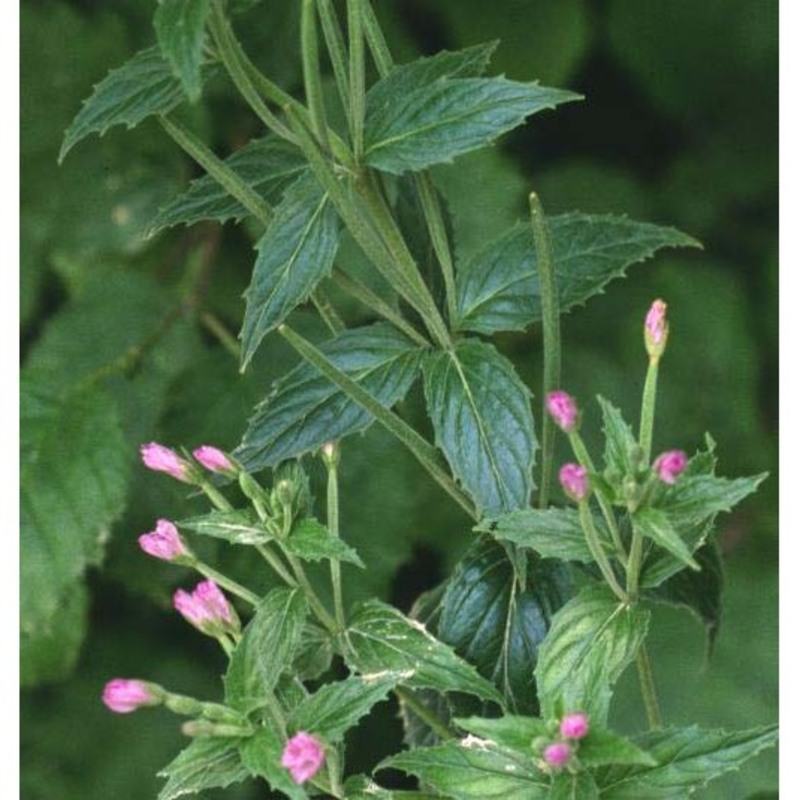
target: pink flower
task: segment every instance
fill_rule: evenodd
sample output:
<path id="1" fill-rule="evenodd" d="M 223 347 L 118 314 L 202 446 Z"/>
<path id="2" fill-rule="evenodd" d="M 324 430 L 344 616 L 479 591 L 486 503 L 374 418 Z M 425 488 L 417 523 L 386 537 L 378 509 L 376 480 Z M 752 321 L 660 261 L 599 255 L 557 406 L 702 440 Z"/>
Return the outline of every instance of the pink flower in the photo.
<path id="1" fill-rule="evenodd" d="M 238 629 L 238 619 L 223 593 L 211 579 L 199 583 L 191 593 L 178 589 L 173 596 L 173 603 L 176 610 L 191 624 L 203 632 L 212 635 L 227 631 Z"/>
<path id="2" fill-rule="evenodd" d="M 148 685 L 142 681 L 117 678 L 108 682 L 104 688 L 102 696 L 103 703 L 111 710 L 117 713 L 130 713 L 141 707 L 158 705 L 160 701 L 153 693 Z"/>
<path id="3" fill-rule="evenodd" d="M 578 419 L 578 411 L 577 406 L 574 400 L 568 393 L 559 390 L 549 393 L 546 398 L 546 407 L 548 412 L 560 428 L 565 432 L 569 432 L 575 429 Z"/>
<path id="4" fill-rule="evenodd" d="M 567 463 L 562 466 L 559 472 L 559 480 L 563 490 L 568 497 L 574 501 L 579 503 L 587 498 L 589 491 L 589 484 L 587 472 L 584 468 L 575 463 Z"/>
<path id="5" fill-rule="evenodd" d="M 138 540 L 141 549 L 146 553 L 156 558 L 168 561 L 190 554 L 173 523 L 165 519 L 158 519 L 155 530 L 141 535 Z"/>
<path id="6" fill-rule="evenodd" d="M 686 468 L 688 462 L 686 454 L 680 450 L 671 450 L 663 453 L 657 457 L 652 467 L 663 482 L 671 485 L 676 483 L 677 478 Z"/>
<path id="7" fill-rule="evenodd" d="M 552 767 L 559 768 L 563 767 L 570 759 L 572 755 L 572 748 L 567 742 L 556 742 L 547 746 L 543 752 L 543 757 L 546 763 Z"/>
<path id="8" fill-rule="evenodd" d="M 208 445 L 204 445 L 197 448 L 193 451 L 194 458 L 204 467 L 211 472 L 222 473 L 226 473 L 235 471 L 234 465 L 225 453 L 217 448 Z"/>
<path id="9" fill-rule="evenodd" d="M 140 452 L 144 465 L 152 470 L 165 473 L 180 481 L 191 483 L 191 465 L 177 454 L 174 450 L 155 442 L 141 445 Z"/>
<path id="10" fill-rule="evenodd" d="M 645 345 L 648 353 L 651 357 L 659 357 L 663 352 L 665 348 L 669 327 L 666 318 L 667 305 L 661 300 L 657 298 L 652 304 L 646 316 L 644 328 Z"/>
<path id="11" fill-rule="evenodd" d="M 325 757 L 323 746 L 315 737 L 305 732 L 299 732 L 285 743 L 281 761 L 281 765 L 289 770 L 295 783 L 302 784 L 314 777 L 323 765 Z"/>
<path id="12" fill-rule="evenodd" d="M 586 714 L 579 712 L 564 716 L 560 723 L 560 731 L 562 736 L 566 738 L 576 740 L 585 737 L 589 731 L 589 724 Z"/>

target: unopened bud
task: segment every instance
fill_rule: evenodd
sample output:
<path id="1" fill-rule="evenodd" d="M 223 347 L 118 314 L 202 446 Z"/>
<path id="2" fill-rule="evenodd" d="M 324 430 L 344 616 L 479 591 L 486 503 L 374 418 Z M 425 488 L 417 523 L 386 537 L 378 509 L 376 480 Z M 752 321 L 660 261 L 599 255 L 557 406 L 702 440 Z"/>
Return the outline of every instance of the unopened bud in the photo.
<path id="1" fill-rule="evenodd" d="M 162 701 L 164 693 L 161 687 L 144 681 L 118 678 L 110 681 L 105 685 L 102 695 L 103 703 L 111 710 L 117 713 L 130 713 L 142 707 L 159 705 Z"/>
<path id="2" fill-rule="evenodd" d="M 567 742 L 554 742 L 546 747 L 543 752 L 544 761 L 550 766 L 557 769 L 561 768 L 567 764 L 572 756 L 572 748 Z"/>
<path id="3" fill-rule="evenodd" d="M 686 454 L 680 450 L 672 450 L 661 454 L 656 459 L 652 467 L 660 479 L 660 480 L 667 484 L 671 485 L 676 483 L 677 479 L 687 467 L 688 461 Z"/>
<path id="4" fill-rule="evenodd" d="M 570 714 L 563 717 L 560 723 L 560 731 L 562 736 L 566 738 L 576 740 L 585 737 L 589 731 L 589 724 L 587 715 L 581 712 Z"/>
<path id="5" fill-rule="evenodd" d="M 145 553 L 161 560 L 172 561 L 180 560 L 182 557 L 190 555 L 189 551 L 175 526 L 171 521 L 164 519 L 158 519 L 155 530 L 141 535 L 138 540 L 139 545 Z"/>
<path id="6" fill-rule="evenodd" d="M 546 407 L 548 412 L 556 423 L 563 431 L 568 433 L 576 428 L 578 421 L 579 414 L 577 406 L 574 399 L 567 393 L 559 390 L 549 393 L 546 398 Z"/>
<path id="7" fill-rule="evenodd" d="M 234 474 L 236 470 L 235 465 L 225 453 L 217 448 L 208 445 L 204 445 L 195 449 L 192 453 L 194 457 L 203 467 L 212 472 L 223 474 Z"/>
<path id="8" fill-rule="evenodd" d="M 140 445 L 140 455 L 145 466 L 152 470 L 165 473 L 178 480 L 188 483 L 194 482 L 191 464 L 179 456 L 175 451 L 156 442 Z"/>
<path id="9" fill-rule="evenodd" d="M 192 720 L 184 723 L 181 727 L 181 731 L 184 735 L 195 738 L 228 737 L 245 737 L 253 734 L 253 729 L 248 726 L 215 723 L 205 720 Z"/>
<path id="10" fill-rule="evenodd" d="M 659 359 L 666 347 L 669 330 L 669 326 L 666 318 L 667 304 L 658 298 L 652 304 L 645 318 L 644 331 L 645 348 L 652 359 Z"/>
<path id="11" fill-rule="evenodd" d="M 560 468 L 559 475 L 559 480 L 565 495 L 578 504 L 587 498 L 589 491 L 589 484 L 587 471 L 581 466 L 575 463 L 567 463 Z"/>
<path id="12" fill-rule="evenodd" d="M 173 598 L 174 607 L 191 624 L 202 632 L 212 636 L 216 636 L 222 633 L 238 632 L 240 628 L 240 623 L 237 615 L 216 583 L 209 579 L 199 583 L 190 594 L 181 589 L 177 590 Z"/>

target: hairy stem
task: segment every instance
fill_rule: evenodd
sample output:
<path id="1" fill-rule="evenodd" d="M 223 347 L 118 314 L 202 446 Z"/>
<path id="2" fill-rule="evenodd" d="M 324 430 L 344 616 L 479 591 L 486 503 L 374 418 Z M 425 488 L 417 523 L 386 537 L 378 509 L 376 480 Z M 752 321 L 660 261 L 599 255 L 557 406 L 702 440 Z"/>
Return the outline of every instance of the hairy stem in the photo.
<path id="1" fill-rule="evenodd" d="M 643 641 L 636 655 L 637 669 L 640 681 L 640 685 L 650 729 L 655 730 L 660 729 L 663 725 L 653 675 L 647 650 Z"/>

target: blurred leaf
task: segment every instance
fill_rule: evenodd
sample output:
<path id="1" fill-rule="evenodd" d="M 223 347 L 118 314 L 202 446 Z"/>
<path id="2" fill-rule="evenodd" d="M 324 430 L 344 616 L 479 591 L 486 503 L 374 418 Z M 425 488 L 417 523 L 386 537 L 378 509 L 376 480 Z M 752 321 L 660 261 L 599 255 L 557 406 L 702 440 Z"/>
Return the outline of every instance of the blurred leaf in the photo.
<path id="1" fill-rule="evenodd" d="M 249 776 L 248 771 L 242 764 L 238 749 L 238 740 L 213 738 L 195 740 L 158 774 L 168 779 L 158 796 L 158 800 L 173 800 L 184 795 L 197 794 L 204 790 L 219 787 L 225 787 L 243 780 Z"/>
<path id="2" fill-rule="evenodd" d="M 638 743 L 656 759 L 658 766 L 618 766 L 599 771 L 596 775 L 604 796 L 612 800 L 638 800 L 645 796 L 649 798 L 672 798 L 683 797 L 693 789 L 706 784 L 710 780 L 729 770 L 735 769 L 767 747 L 774 746 L 777 740 L 777 726 L 768 726 L 732 733 L 702 730 L 695 726 L 687 728 L 653 732 L 642 736 Z"/>
<path id="3" fill-rule="evenodd" d="M 538 771 L 530 757 L 494 749 L 489 743 L 481 740 L 466 739 L 459 741 L 451 741 L 432 748 L 419 748 L 390 757 L 381 763 L 377 769 L 389 767 L 402 770 L 419 777 L 420 781 L 456 800 L 545 800 L 548 796 L 550 777 Z"/>
<path id="4" fill-rule="evenodd" d="M 618 601 L 606 586 L 589 585 L 554 615 L 550 632 L 541 649 L 535 672 L 543 718 L 550 718 L 580 708 L 602 726 L 606 720 L 613 685 L 634 657 L 647 632 L 649 611 L 639 608 L 626 606 Z"/>
<path id="5" fill-rule="evenodd" d="M 211 9 L 211 0 L 160 0 L 153 20 L 161 53 L 171 65 L 173 73 L 179 80 L 190 100 L 194 102 L 199 99 L 202 85 L 201 74 L 205 26 Z"/>
<path id="6" fill-rule="evenodd" d="M 668 515 L 661 509 L 646 507 L 637 510 L 631 517 L 634 530 L 640 535 L 651 540 L 674 556 L 683 564 L 696 571 L 701 568 L 692 557 L 692 552 L 672 524 Z"/>
<path id="7" fill-rule="evenodd" d="M 376 672 L 387 669 L 398 671 L 410 670 L 414 673 L 402 682 L 413 688 L 434 688 L 441 692 L 458 691 L 499 702 L 501 697 L 490 683 L 478 675 L 474 667 L 457 656 L 452 649 L 435 638 L 419 623 L 408 618 L 392 607 L 375 600 L 358 605 L 346 633 L 347 643 L 346 661 L 351 668 L 362 674 Z"/>
<path id="8" fill-rule="evenodd" d="M 481 738 L 490 740 L 501 746 L 516 750 L 527 755 L 531 755 L 531 748 L 534 738 L 549 735 L 549 726 L 541 719 L 529 716 L 506 715 L 498 718 L 487 718 L 475 717 L 454 719 L 455 723 L 464 730 Z"/>
<path id="9" fill-rule="evenodd" d="M 282 378 L 263 402 L 257 407 L 248 429 L 235 455 L 249 471 L 256 471 L 311 451 L 330 441 L 361 430 L 371 424 L 372 417 L 310 365 L 303 363 Z M 385 324 L 380 323 L 367 327 L 349 330 L 321 345 L 320 349 L 336 367 L 345 372 L 383 405 L 390 407 L 404 396 L 415 379 L 421 354 L 420 350 L 401 334 Z"/>
<path id="10" fill-rule="evenodd" d="M 562 313 L 598 294 L 614 278 L 623 276 L 627 267 L 650 257 L 662 247 L 698 246 L 697 242 L 678 230 L 611 216 L 595 216 L 575 213 L 548 218 L 561 309 Z M 501 330 L 521 330 L 541 318 L 539 279 L 531 226 L 520 224 L 489 245 L 459 270 L 457 277 L 460 328 L 488 334 Z"/>
<path id="11" fill-rule="evenodd" d="M 248 713 L 271 702 L 271 694 L 282 672 L 291 664 L 299 644 L 307 613 L 307 602 L 304 594 L 297 589 L 273 589 L 262 601 L 253 617 L 245 628 L 243 636 L 232 657 L 225 677 L 225 699 L 227 704 L 244 713 Z"/>
<path id="12" fill-rule="evenodd" d="M 365 119 L 365 160 L 368 165 L 385 172 L 401 174 L 409 170 L 418 171 L 436 163 L 449 162 L 455 157 L 476 149 L 523 123 L 526 117 L 562 103 L 580 99 L 579 95 L 560 90 L 509 81 L 503 78 L 456 78 L 439 81 L 387 97 L 382 106 L 376 109 Z"/>
<path id="13" fill-rule="evenodd" d="M 276 136 L 270 135 L 249 142 L 226 159 L 226 164 L 270 204 L 277 204 L 286 189 L 306 169 L 306 162 L 297 148 Z M 243 206 L 208 174 L 191 182 L 188 189 L 160 210 L 149 226 L 148 232 L 152 234 L 162 229 L 180 224 L 191 225 L 204 220 L 223 222 L 233 219 L 238 221 L 249 215 L 249 211 Z"/>
<path id="14" fill-rule="evenodd" d="M 289 188 L 266 232 L 257 245 L 258 254 L 254 267 L 252 281 L 245 294 L 247 305 L 241 334 L 242 344 L 242 368 L 246 367 L 266 333 L 281 324 L 298 304 L 307 299 L 321 279 L 330 273 L 337 250 L 340 224 L 337 214 L 314 176 L 307 174 Z"/>
<path id="15" fill-rule="evenodd" d="M 561 772 L 553 776 L 550 792 L 547 796 L 549 800 L 597 800 L 599 796 L 598 787 L 591 773 L 586 771 L 575 774 L 567 772 Z"/>
<path id="16" fill-rule="evenodd" d="M 490 345 L 476 340 L 461 340 L 453 351 L 430 353 L 423 362 L 424 385 L 428 411 L 436 434 L 436 444 L 445 454 L 455 476 L 474 499 L 480 513 L 495 514 L 527 506 L 533 485 L 532 471 L 537 445 L 528 390 L 518 377 L 512 365 Z"/>
<path id="17" fill-rule="evenodd" d="M 341 539 L 331 535 L 327 528 L 315 519 L 307 518 L 298 522 L 293 528 L 290 534 L 282 543 L 286 550 L 302 560 L 311 561 L 319 561 L 325 559 L 341 561 L 354 564 L 364 569 L 364 564 L 356 552 Z"/>

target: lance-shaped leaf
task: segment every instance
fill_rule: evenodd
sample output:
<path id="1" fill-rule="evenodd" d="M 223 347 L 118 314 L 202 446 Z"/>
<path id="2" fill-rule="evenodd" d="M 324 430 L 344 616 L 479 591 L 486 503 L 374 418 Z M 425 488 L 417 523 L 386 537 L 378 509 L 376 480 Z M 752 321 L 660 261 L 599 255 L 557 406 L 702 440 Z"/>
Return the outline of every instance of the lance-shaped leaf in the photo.
<path id="1" fill-rule="evenodd" d="M 211 738 L 194 740 L 171 762 L 159 772 L 159 776 L 167 778 L 167 782 L 158 795 L 158 800 L 172 800 L 185 795 L 196 794 L 207 789 L 223 788 L 249 777 L 249 772 L 242 763 L 239 751 L 240 740 L 234 739 Z"/>
<path id="2" fill-rule="evenodd" d="M 250 142 L 230 156 L 225 162 L 238 176 L 271 205 L 278 204 L 286 188 L 306 170 L 306 163 L 299 150 L 293 145 L 275 136 L 270 135 Z M 231 219 L 238 221 L 248 216 L 250 212 L 208 174 L 191 183 L 187 191 L 177 197 L 159 212 L 147 228 L 150 234 L 162 229 L 180 224 L 190 225 L 205 220 L 225 222 Z"/>
<path id="3" fill-rule="evenodd" d="M 383 671 L 369 675 L 353 676 L 341 681 L 324 685 L 301 702 L 290 714 L 287 722 L 290 729 L 296 731 L 312 731 L 331 743 L 340 741 L 348 730 L 356 725 L 362 717 L 368 714 L 373 706 L 386 698 L 390 691 L 397 685 L 410 677 L 410 672 Z"/>
<path id="4" fill-rule="evenodd" d="M 599 770 L 596 774 L 603 800 L 639 800 L 643 798 L 678 800 L 686 797 L 709 781 L 727 771 L 739 768 L 744 762 L 777 742 L 777 726 L 768 726 L 730 733 L 704 730 L 694 726 L 687 728 L 653 732 L 640 737 L 636 743 L 652 755 L 658 766 L 615 766 Z"/>
<path id="5" fill-rule="evenodd" d="M 448 691 L 463 692 L 500 703 L 502 699 L 492 684 L 480 676 L 472 665 L 458 657 L 451 648 L 432 636 L 421 623 L 411 620 L 392 607 L 375 600 L 359 605 L 346 632 L 347 644 L 345 659 L 352 670 L 365 674 L 386 670 L 414 672 L 403 683 L 413 688 L 432 688 L 442 692 Z"/>
<path id="6" fill-rule="evenodd" d="M 379 768 L 391 767 L 418 776 L 421 782 L 456 800 L 543 800 L 548 797 L 551 777 L 536 769 L 532 758 L 494 747 L 487 741 L 470 736 L 460 741 L 451 741 L 432 748 L 419 748 L 390 757 L 380 764 Z"/>
<path id="7" fill-rule="evenodd" d="M 545 721 L 536 717 L 509 715 L 497 718 L 470 717 L 466 718 L 455 718 L 454 722 L 461 728 L 469 733 L 507 748 L 516 750 L 526 755 L 531 756 L 531 747 L 533 740 L 539 737 L 549 735 L 551 729 Z"/>
<path id="8" fill-rule="evenodd" d="M 694 239 L 674 229 L 608 215 L 602 216 L 572 213 L 548 218 L 549 227 L 560 307 L 563 312 L 597 294 L 614 278 L 623 276 L 627 267 L 650 257 L 661 247 L 700 246 Z M 459 328 L 487 334 L 503 330 L 524 330 L 528 325 L 541 319 L 541 291 L 532 230 L 529 224 L 519 224 L 479 252 L 459 270 L 457 277 Z"/>
<path id="9" fill-rule="evenodd" d="M 340 226 L 338 216 L 327 195 L 312 175 L 306 175 L 297 181 L 287 192 L 266 232 L 257 245 L 258 254 L 251 283 L 245 294 L 247 303 L 242 333 L 242 368 L 247 365 L 264 336 L 283 321 L 297 305 L 306 300 L 322 278 L 330 273 L 338 246 Z"/>
<path id="10" fill-rule="evenodd" d="M 673 526 L 668 516 L 663 510 L 650 507 L 645 507 L 637 510 L 632 516 L 632 523 L 635 531 L 644 537 L 648 538 L 680 560 L 684 565 L 696 570 L 701 569 L 696 561 L 692 558 L 691 551 Z"/>
<path id="11" fill-rule="evenodd" d="M 574 774 L 567 772 L 561 772 L 554 775 L 548 796 L 548 800 L 596 800 L 600 797 L 598 788 L 593 776 L 590 772 L 584 771 Z"/>
<path id="12" fill-rule="evenodd" d="M 629 764 L 653 766 L 657 763 L 652 755 L 626 738 L 617 735 L 609 731 L 599 728 L 595 725 L 591 727 L 587 736 L 580 741 L 580 761 L 585 766 L 593 767 L 610 764 Z"/>
<path id="13" fill-rule="evenodd" d="M 647 632 L 650 611 L 621 603 L 606 586 L 592 585 L 585 588 L 553 617 L 550 633 L 541 648 L 535 672 L 543 717 L 547 719 L 577 709 L 584 711 L 601 726 L 605 724 L 611 695 L 611 687 L 634 657 Z"/>
<path id="14" fill-rule="evenodd" d="M 103 134 L 112 127 L 124 124 L 131 129 L 149 116 L 167 114 L 180 104 L 185 98 L 181 85 L 157 46 L 151 47 L 138 53 L 122 66 L 112 71 L 95 88 L 93 93 L 84 103 L 82 108 L 66 131 L 59 156 L 59 161 L 63 160 L 70 149 L 80 140 L 93 133 Z M 208 68 L 202 68 L 203 76 L 207 77 Z"/>
<path id="15" fill-rule="evenodd" d="M 154 18 L 154 25 L 161 52 L 170 64 L 174 74 L 179 80 L 190 100 L 195 101 L 199 98 L 202 84 L 201 71 L 205 27 L 211 7 L 211 0 L 160 0 Z"/>
<path id="16" fill-rule="evenodd" d="M 620 411 L 599 395 L 597 399 L 601 407 L 603 420 L 603 430 L 605 437 L 605 447 L 604 458 L 606 470 L 616 474 L 619 480 L 627 475 L 633 475 L 637 468 L 632 457 L 638 446 L 636 439 L 630 427 L 625 421 Z"/>
<path id="17" fill-rule="evenodd" d="M 583 563 L 592 563 L 593 557 L 588 547 L 577 510 L 570 508 L 549 508 L 547 509 L 519 509 L 499 517 L 484 519 L 474 530 L 487 532 L 500 541 L 509 541 L 521 546 L 532 549 L 544 557 Z M 612 553 L 612 546 L 603 540 L 608 551 Z"/>
<path id="18" fill-rule="evenodd" d="M 363 568 L 365 566 L 355 550 L 338 537 L 332 536 L 328 529 L 314 518 L 305 518 L 296 524 L 287 538 L 281 541 L 285 549 L 302 560 L 311 561 L 319 561 L 325 559 L 337 560 L 351 563 Z"/>
<path id="19" fill-rule="evenodd" d="M 203 535 L 219 538 L 234 544 L 250 545 L 263 543 L 273 538 L 263 527 L 254 512 L 247 510 L 236 510 L 228 511 L 214 510 L 208 514 L 179 521 L 177 525 Z"/>
<path id="20" fill-rule="evenodd" d="M 282 673 L 292 662 L 300 643 L 307 612 L 307 602 L 304 594 L 298 589 L 273 589 L 262 601 L 255 614 L 246 627 L 242 638 L 231 658 L 225 678 L 225 699 L 227 704 L 243 713 L 247 713 L 270 702 L 271 693 Z"/>
<path id="21" fill-rule="evenodd" d="M 489 344 L 475 340 L 464 340 L 452 351 L 430 353 L 423 362 L 424 384 L 428 411 L 433 425 L 437 444 L 444 453 L 455 476 L 474 499 L 477 507 L 484 514 L 498 514 L 527 506 L 533 485 L 532 471 L 537 444 L 530 404 L 530 393 L 515 372 L 514 367 Z"/>
<path id="22" fill-rule="evenodd" d="M 388 93 L 381 103 L 372 108 L 365 121 L 365 159 L 367 164 L 377 169 L 395 174 L 401 174 L 409 170 L 418 171 L 437 163 L 450 162 L 457 156 L 481 147 L 522 123 L 529 115 L 581 97 L 573 93 L 497 77 L 493 78 L 457 78 L 440 80 L 405 91 Z"/>
<path id="23" fill-rule="evenodd" d="M 242 762 L 252 776 L 264 778 L 273 790 L 281 793 L 292 800 L 307 800 L 308 795 L 303 787 L 294 783 L 287 769 L 281 765 L 281 758 L 286 739 L 268 717 L 264 727 L 251 737 L 241 743 L 239 752 Z"/>
<path id="24" fill-rule="evenodd" d="M 318 372 L 316 367 L 303 363 L 275 384 L 273 391 L 256 410 L 244 438 L 235 455 L 249 471 L 255 471 L 307 453 L 327 442 L 364 429 L 373 421 L 372 416 Z M 343 371 L 381 404 L 389 408 L 404 397 L 416 377 L 422 351 L 405 337 L 386 323 L 349 330 L 320 346 L 320 350 L 339 370 Z"/>

